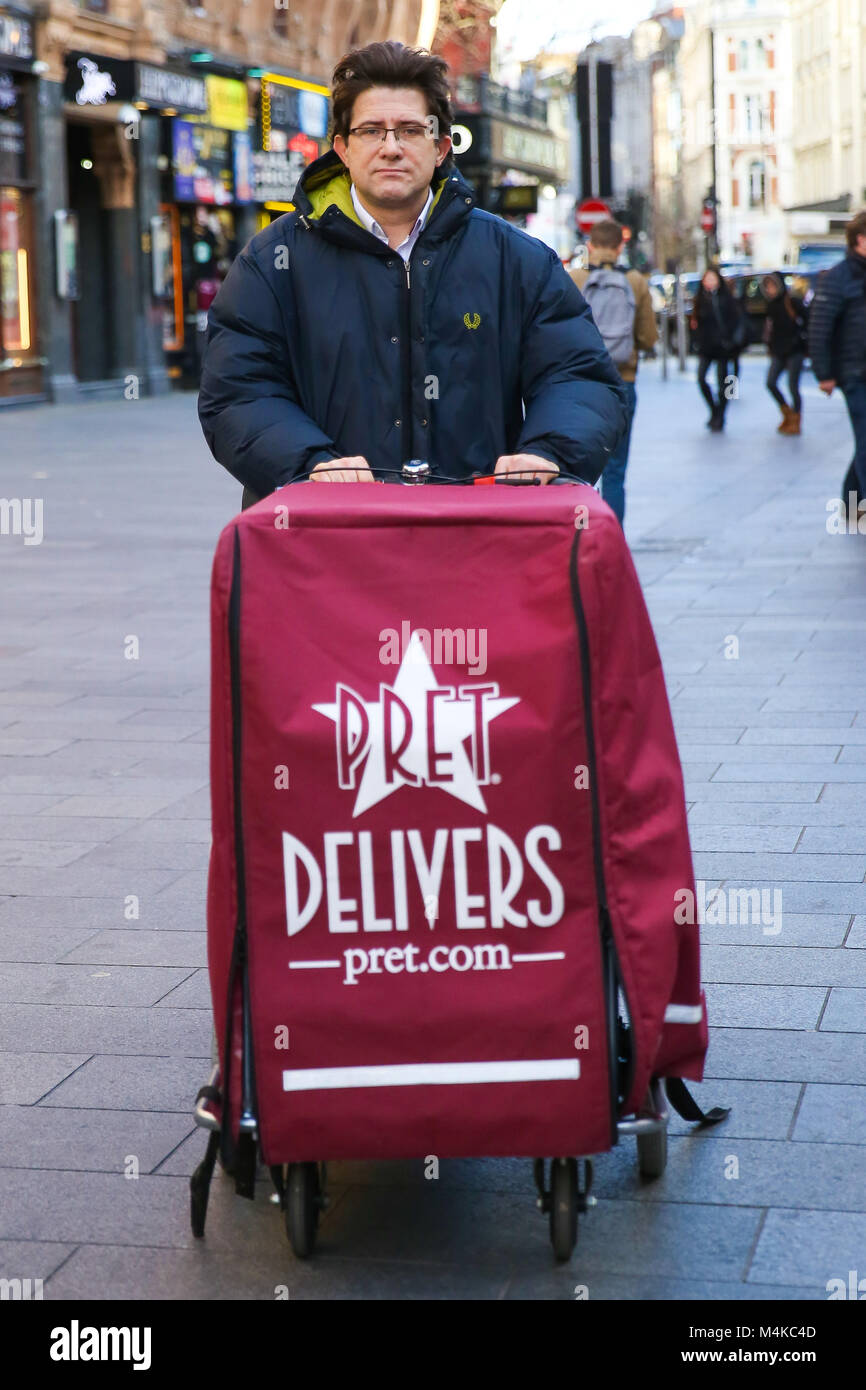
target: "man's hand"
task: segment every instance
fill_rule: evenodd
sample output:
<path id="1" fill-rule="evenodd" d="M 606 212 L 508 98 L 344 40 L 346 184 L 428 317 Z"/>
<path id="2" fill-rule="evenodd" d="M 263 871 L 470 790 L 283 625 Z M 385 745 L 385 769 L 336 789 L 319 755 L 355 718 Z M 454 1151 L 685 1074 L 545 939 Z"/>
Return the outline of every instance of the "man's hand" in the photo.
<path id="1" fill-rule="evenodd" d="M 837 384 L 835 380 L 819 381 L 819 387 L 822 392 L 828 396 L 831 395 Z"/>
<path id="2" fill-rule="evenodd" d="M 559 472 L 558 465 L 550 461 L 531 454 L 521 454 L 501 456 L 497 459 L 494 470 L 495 475 L 512 474 L 522 475 L 522 480 L 527 481 L 531 478 L 538 477 L 543 484 L 549 483 Z"/>
<path id="3" fill-rule="evenodd" d="M 375 481 L 369 465 L 365 457 L 361 456 L 349 456 L 333 460 L 324 460 L 316 465 L 311 472 L 310 479 L 314 481 L 371 482 Z"/>

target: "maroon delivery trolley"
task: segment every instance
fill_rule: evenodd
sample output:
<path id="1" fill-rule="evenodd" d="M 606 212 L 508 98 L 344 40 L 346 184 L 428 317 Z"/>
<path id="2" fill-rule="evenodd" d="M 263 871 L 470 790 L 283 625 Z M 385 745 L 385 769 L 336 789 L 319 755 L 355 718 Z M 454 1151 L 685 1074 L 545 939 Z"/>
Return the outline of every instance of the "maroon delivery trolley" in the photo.
<path id="1" fill-rule="evenodd" d="M 197 1099 L 195 1119 L 212 1133 L 191 1185 L 192 1230 L 203 1235 L 209 1184 L 217 1156 L 241 1195 L 253 1197 L 258 1162 L 269 1167 L 296 1255 L 312 1252 L 329 1160 L 528 1156 L 557 1258 L 570 1256 L 591 1181 L 591 1157 L 634 1134 L 641 1174 L 658 1178 L 666 1165 L 667 1098 L 689 1118 L 712 1124 L 728 1112 L 701 1113 L 681 1082 L 701 1077 L 708 1036 L 682 778 L 660 661 L 629 549 L 613 514 L 590 486 L 383 486 L 307 483 L 281 489 L 232 521 L 219 538 L 212 578 L 212 847 L 208 891 L 208 955 L 219 1063 Z M 423 466 L 407 468 L 407 481 L 426 477 Z"/>

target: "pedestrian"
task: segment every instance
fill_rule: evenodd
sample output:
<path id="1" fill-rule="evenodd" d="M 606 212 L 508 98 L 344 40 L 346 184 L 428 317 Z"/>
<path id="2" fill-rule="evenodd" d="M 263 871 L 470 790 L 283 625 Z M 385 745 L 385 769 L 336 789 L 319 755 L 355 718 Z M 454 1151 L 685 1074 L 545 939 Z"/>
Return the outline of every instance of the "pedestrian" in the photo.
<path id="1" fill-rule="evenodd" d="M 294 479 L 373 481 L 373 469 L 400 470 L 409 459 L 426 459 L 433 473 L 467 479 L 477 472 L 516 473 L 548 483 L 560 469 L 594 483 L 626 427 L 626 393 L 584 301 L 553 249 L 476 206 L 473 192 L 453 163 L 448 68 L 442 58 L 389 40 L 351 51 L 335 66 L 332 96 L 332 149 L 305 168 L 292 198 L 295 208 L 255 236 L 235 261 L 210 311 L 210 329 L 199 402 L 199 418 L 212 453 L 257 499 Z"/>
<path id="2" fill-rule="evenodd" d="M 628 427 L 620 443 L 609 458 L 601 477 L 602 496 L 623 523 L 625 508 L 625 479 L 632 426 L 636 405 L 636 380 L 639 352 L 653 349 L 658 337 L 650 290 L 645 278 L 638 270 L 628 270 L 617 265 L 624 246 L 622 225 L 612 219 L 603 219 L 595 224 L 589 235 L 588 267 L 570 271 L 571 276 L 592 309 L 593 317 L 627 393 Z"/>
<path id="3" fill-rule="evenodd" d="M 820 275 L 810 309 L 808 343 L 812 367 L 822 392 L 830 396 L 837 385 L 842 387 L 855 439 L 854 457 L 843 485 L 843 500 L 847 505 L 849 491 L 854 491 L 860 499 L 866 498 L 866 211 L 860 211 L 848 223 L 846 229 L 847 250 L 844 259 Z"/>
<path id="4" fill-rule="evenodd" d="M 730 384 L 737 379 L 734 367 L 744 343 L 745 325 L 741 311 L 724 279 L 718 271 L 710 267 L 704 273 L 695 296 L 690 323 L 698 354 L 698 386 L 711 411 L 707 425 L 714 433 L 723 431 Z M 717 399 L 707 381 L 707 373 L 715 363 L 718 392 Z"/>
<path id="5" fill-rule="evenodd" d="M 801 300 L 796 299 L 789 293 L 782 273 L 775 272 L 764 277 L 761 287 L 768 304 L 764 331 L 770 357 L 770 362 L 765 385 L 779 406 L 783 417 L 777 432 L 784 435 L 800 435 L 802 406 L 799 383 L 807 348 L 808 322 L 808 310 Z M 789 406 L 778 384 L 782 372 L 786 373 L 792 402 Z"/>

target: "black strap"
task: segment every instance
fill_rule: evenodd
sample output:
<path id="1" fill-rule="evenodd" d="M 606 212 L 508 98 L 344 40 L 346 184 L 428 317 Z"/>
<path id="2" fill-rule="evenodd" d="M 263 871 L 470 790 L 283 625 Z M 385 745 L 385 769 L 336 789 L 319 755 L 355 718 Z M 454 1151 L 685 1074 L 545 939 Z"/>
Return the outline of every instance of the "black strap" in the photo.
<path id="1" fill-rule="evenodd" d="M 203 1099 L 210 1100 L 219 1103 L 221 1098 L 221 1094 L 218 1088 L 210 1085 L 206 1085 L 201 1087 L 196 1096 L 196 1104 Z"/>
<path id="2" fill-rule="evenodd" d="M 254 1201 L 257 1164 L 257 1145 L 251 1134 L 242 1131 L 235 1146 L 234 1163 L 232 1174 L 235 1180 L 235 1190 L 237 1195 Z"/>
<path id="3" fill-rule="evenodd" d="M 730 1108 L 715 1107 L 706 1113 L 702 1110 L 688 1090 L 681 1078 L 665 1078 L 665 1088 L 668 1099 L 675 1110 L 685 1120 L 698 1123 L 698 1128 L 706 1128 L 719 1123 L 729 1115 Z"/>
<path id="4" fill-rule="evenodd" d="M 219 1131 L 210 1131 L 205 1156 L 190 1178 L 190 1211 L 192 1234 L 199 1239 L 204 1236 L 210 1186 L 219 1147 Z"/>

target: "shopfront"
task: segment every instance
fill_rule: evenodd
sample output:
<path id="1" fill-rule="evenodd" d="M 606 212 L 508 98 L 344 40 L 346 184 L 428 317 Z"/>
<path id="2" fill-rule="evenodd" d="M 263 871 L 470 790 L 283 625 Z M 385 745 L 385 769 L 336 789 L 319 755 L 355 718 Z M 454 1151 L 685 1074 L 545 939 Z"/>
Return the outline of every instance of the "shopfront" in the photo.
<path id="1" fill-rule="evenodd" d="M 25 15 L 0 7 L 0 404 L 37 397 L 43 393 L 43 370 L 37 321 L 34 194 L 36 189 L 34 125 L 37 79 L 30 73 L 34 56 L 32 23 Z"/>
<path id="2" fill-rule="evenodd" d="M 170 247 L 166 270 L 171 279 L 163 298 L 163 343 L 170 377 L 179 385 L 195 385 L 199 377 L 207 329 L 207 312 L 236 254 L 256 228 L 248 213 L 253 201 L 252 168 L 252 141 L 246 84 L 239 80 L 209 73 L 204 79 L 208 110 L 204 116 L 165 118 L 162 130 L 162 160 L 164 167 L 160 213 L 166 220 L 165 236 Z"/>
<path id="3" fill-rule="evenodd" d="M 291 200 L 298 181 L 305 167 L 328 150 L 328 88 L 305 80 L 267 72 L 262 78 L 256 134 L 256 145 L 252 158 L 253 199 L 259 210 L 259 225 L 264 226 L 293 207 Z"/>
<path id="4" fill-rule="evenodd" d="M 475 188 L 480 206 L 524 226 L 539 212 L 539 193 L 547 200 L 567 180 L 568 160 L 565 142 L 549 130 L 546 123 L 546 103 L 532 95 L 504 88 L 483 76 L 459 79 L 455 109 L 454 145 L 458 168 Z"/>
<path id="5" fill-rule="evenodd" d="M 63 262 L 73 273 L 62 275 L 59 249 L 56 297 L 70 302 L 71 372 L 78 386 L 93 390 L 142 373 L 141 346 L 155 321 L 171 317 L 176 297 L 173 248 L 166 234 L 167 219 L 159 205 L 161 168 L 169 163 L 159 152 L 160 124 L 180 118 L 194 120 L 207 117 L 207 97 L 204 77 L 90 51 L 67 53 L 65 88 L 67 207 L 54 212 L 58 248 L 65 247 Z"/>

